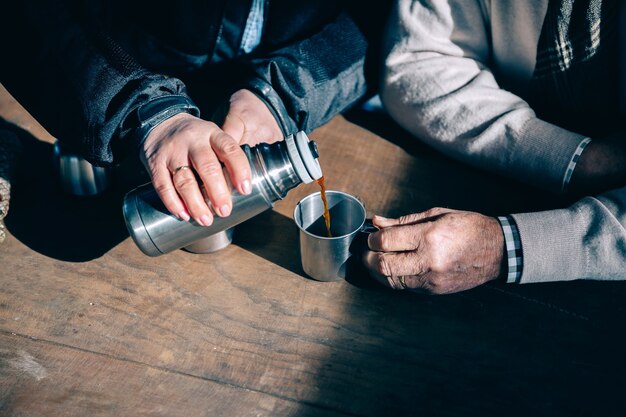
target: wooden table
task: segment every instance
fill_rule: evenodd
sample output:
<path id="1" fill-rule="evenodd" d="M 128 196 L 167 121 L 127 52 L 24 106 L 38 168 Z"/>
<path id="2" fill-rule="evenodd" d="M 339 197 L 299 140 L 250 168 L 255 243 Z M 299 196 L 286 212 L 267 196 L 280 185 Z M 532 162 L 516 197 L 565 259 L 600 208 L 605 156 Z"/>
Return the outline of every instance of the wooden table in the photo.
<path id="1" fill-rule="evenodd" d="M 237 227 L 234 244 L 215 254 L 199 255 L 178 251 L 156 258 L 145 257 L 128 237 L 121 213 L 122 190 L 114 189 L 96 198 L 71 198 L 60 194 L 51 166 L 52 139 L 3 91 L 0 95 L 0 114 L 22 127 L 25 154 L 13 187 L 11 210 L 7 219 L 8 238 L 0 247 L 0 416 L 399 416 L 408 415 L 483 416 L 498 415 L 549 416 L 626 415 L 625 284 L 584 282 L 519 286 L 492 284 L 453 296 L 430 296 L 383 289 L 357 269 L 347 282 L 322 283 L 308 279 L 299 266 L 297 230 L 291 219 L 296 200 L 318 189 L 316 184 L 298 187 L 271 210 Z M 540 209 L 565 204 L 550 196 L 454 163 L 410 138 L 382 115 L 357 113 L 336 118 L 310 135 L 318 142 L 328 187 L 360 196 L 371 214 L 397 215 L 439 206 L 478 210 L 491 214 Z"/>

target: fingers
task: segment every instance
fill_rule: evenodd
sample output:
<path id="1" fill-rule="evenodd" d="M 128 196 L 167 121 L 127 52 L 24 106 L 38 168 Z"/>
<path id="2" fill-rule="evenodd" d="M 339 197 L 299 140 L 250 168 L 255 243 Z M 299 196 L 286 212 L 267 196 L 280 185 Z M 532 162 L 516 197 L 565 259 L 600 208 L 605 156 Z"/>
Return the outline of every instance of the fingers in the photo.
<path id="1" fill-rule="evenodd" d="M 368 236 L 368 245 L 371 250 L 382 252 L 396 252 L 417 250 L 422 245 L 423 239 L 423 230 L 428 226 L 421 224 L 414 225 L 389 227 L 383 228 L 376 232 L 372 233 Z"/>
<path id="2" fill-rule="evenodd" d="M 193 171 L 191 162 L 171 162 L 164 164 L 156 164 L 156 166 L 152 171 L 152 182 L 156 192 L 167 209 L 181 220 L 188 221 L 192 218 L 199 224 L 205 226 L 211 225 L 213 221 L 213 215 L 202 194 Z M 186 159 L 179 157 L 175 160 L 182 161 Z"/>
<path id="3" fill-rule="evenodd" d="M 182 199 L 190 214 L 196 222 L 204 226 L 210 226 L 213 222 L 213 214 L 207 205 L 191 166 L 189 165 L 179 165 L 171 170 L 171 178 L 178 195 Z"/>
<path id="4" fill-rule="evenodd" d="M 190 215 L 183 202 L 180 198 L 172 181 L 171 173 L 170 172 L 165 165 L 161 165 L 152 172 L 152 183 L 157 193 L 167 209 L 170 212 L 182 220 L 186 221 L 190 221 Z"/>
<path id="5" fill-rule="evenodd" d="M 370 275 L 378 282 L 382 285 L 397 290 L 409 290 L 426 294 L 435 293 L 436 289 L 429 279 L 430 272 L 420 259 L 416 253 L 407 253 L 393 254 L 368 251 L 363 254 L 363 262 L 370 271 Z"/>
<path id="6" fill-rule="evenodd" d="M 430 223 L 445 214 L 454 212 L 455 210 L 440 208 L 433 208 L 424 212 L 411 214 L 394 219 L 387 218 L 375 215 L 371 222 L 381 230 L 368 235 L 368 244 L 371 250 L 376 251 L 394 252 L 418 250 L 424 243 L 424 234 Z"/>
<path id="7" fill-rule="evenodd" d="M 233 186 L 242 194 L 249 194 L 251 190 L 251 172 L 249 163 L 246 155 L 234 139 L 220 130 L 215 130 L 209 141 L 199 142 L 190 149 L 190 158 L 194 168 L 201 180 L 212 207 L 216 214 L 222 217 L 228 217 L 232 211 L 231 187 L 226 178 L 221 164 L 224 163 Z M 189 192 L 194 201 L 201 196 L 199 188 L 197 193 L 189 187 Z M 195 211 L 189 206 L 191 213 Z M 190 181 L 195 179 L 189 177 Z M 178 186 L 177 190 L 181 191 Z"/>
<path id="8" fill-rule="evenodd" d="M 378 283 L 386 287 L 397 290 L 408 289 L 403 286 L 400 280 L 400 277 L 389 276 L 385 276 L 378 274 L 371 274 Z M 406 278 L 402 277 L 403 280 Z"/>
<path id="9" fill-rule="evenodd" d="M 411 276 L 416 275 L 422 275 L 428 272 L 428 268 L 417 252 L 408 252 L 394 253 L 384 252 L 366 251 L 363 256 L 363 263 L 369 270 L 379 275 L 386 277 Z"/>
<path id="10" fill-rule="evenodd" d="M 498 277 L 502 269 L 504 246 L 501 228 L 497 220 L 472 212 L 431 210 L 432 217 L 415 216 L 409 220 L 421 217 L 426 219 L 413 224 L 389 226 L 370 236 L 369 246 L 372 250 L 364 255 L 363 262 L 377 280 L 393 288 L 420 288 L 434 294 L 445 294 L 462 291 L 475 287 Z"/>
<path id="11" fill-rule="evenodd" d="M 205 226 L 212 225 L 214 213 L 222 217 L 230 215 L 232 208 L 231 194 L 233 185 L 241 194 L 248 194 L 252 191 L 251 170 L 246 155 L 233 138 L 226 134 L 214 124 L 188 115 L 164 122 L 165 126 L 159 125 L 153 136 L 149 136 L 144 144 L 144 151 L 142 158 L 151 175 L 153 185 L 167 209 L 173 214 L 184 220 L 195 219 L 197 223 Z M 232 182 L 231 187 L 221 164 L 224 164 Z"/>
<path id="12" fill-rule="evenodd" d="M 222 131 L 218 131 L 211 141 L 213 149 L 219 160 L 223 162 L 234 187 L 242 194 L 249 194 L 252 188 L 251 177 L 251 169 L 247 158 L 244 152 L 237 142 L 230 136 Z M 211 195 L 211 189 L 209 188 L 209 195 Z"/>

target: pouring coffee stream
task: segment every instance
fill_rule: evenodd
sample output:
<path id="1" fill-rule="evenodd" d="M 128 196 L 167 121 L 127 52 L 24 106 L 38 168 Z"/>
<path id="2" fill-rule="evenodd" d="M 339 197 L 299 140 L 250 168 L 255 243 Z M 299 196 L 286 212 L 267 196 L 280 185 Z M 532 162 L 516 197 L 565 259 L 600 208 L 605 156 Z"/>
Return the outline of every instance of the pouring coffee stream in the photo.
<path id="1" fill-rule="evenodd" d="M 331 228 L 330 218 L 330 214 L 326 194 L 325 180 L 324 176 L 315 181 L 320 185 L 321 191 L 320 193 L 324 208 L 324 215 L 323 213 L 327 233 L 327 237 L 332 237 Z"/>

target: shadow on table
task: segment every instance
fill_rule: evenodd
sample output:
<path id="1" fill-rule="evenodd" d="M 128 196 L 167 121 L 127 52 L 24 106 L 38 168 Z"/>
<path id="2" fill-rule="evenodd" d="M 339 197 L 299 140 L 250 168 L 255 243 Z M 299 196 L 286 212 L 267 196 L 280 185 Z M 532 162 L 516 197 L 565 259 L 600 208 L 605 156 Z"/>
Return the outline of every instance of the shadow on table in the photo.
<path id="1" fill-rule="evenodd" d="M 123 193 L 113 188 L 95 197 L 75 197 L 64 195 L 61 191 L 53 168 L 52 145 L 37 139 L 19 127 L 11 125 L 22 142 L 22 150 L 12 185 L 10 208 L 9 213 L 5 221 L 7 228 L 14 237 L 33 250 L 47 256 L 64 261 L 83 262 L 99 257 L 128 237 L 121 210 Z"/>
<path id="2" fill-rule="evenodd" d="M 317 371 L 317 398 L 310 400 L 347 415 L 378 416 L 386 415 L 415 416 L 625 416 L 626 404 L 622 391 L 626 382 L 625 371 L 623 310 L 619 313 L 625 292 L 622 284 L 572 283 L 547 285 L 511 290 L 501 285 L 491 285 L 459 294 L 439 297 L 387 291 L 353 291 L 345 307 L 345 320 L 332 335 L 332 352 Z"/>
<path id="3" fill-rule="evenodd" d="M 299 230 L 292 219 L 274 211 L 269 210 L 237 226 L 234 237 L 233 243 L 250 252 L 279 266 L 307 279 L 311 279 L 303 270 L 300 259 L 299 240 Z M 360 260 L 360 255 L 367 245 L 362 234 L 353 243 L 351 250 L 355 255 L 347 261 L 346 276 L 346 281 L 357 287 L 365 289 L 384 291 L 384 289 L 369 277 Z M 285 245 L 285 242 L 293 242 L 293 245 Z"/>
<path id="4" fill-rule="evenodd" d="M 301 265 L 298 243 L 298 229 L 293 220 L 274 211 L 268 210 L 237 226 L 234 233 L 233 243 L 254 254 L 301 276 L 306 277 Z M 285 242 L 294 242 L 294 245 L 285 245 Z"/>
<path id="5" fill-rule="evenodd" d="M 348 273 L 346 292 L 341 298 L 344 308 L 344 320 L 338 321 L 336 315 L 318 311 L 319 319 L 333 321 L 332 331 L 320 344 L 326 347 L 327 357 L 319 357 L 319 367 L 313 371 L 317 382 L 308 395 L 297 399 L 319 408 L 317 412 L 304 412 L 298 415 L 409 416 L 573 416 L 603 416 L 624 415 L 626 403 L 622 390 L 626 380 L 626 324 L 626 283 L 579 282 L 526 285 L 491 284 L 462 293 L 444 296 L 432 296 L 386 289 L 374 282 L 360 263 L 354 262 Z M 299 263 L 298 230 L 291 219 L 273 211 L 268 211 L 239 226 L 235 239 L 236 245 L 306 278 Z"/>
<path id="6" fill-rule="evenodd" d="M 626 283 L 579 282 L 526 285 L 489 284 L 463 293 L 445 296 L 431 296 L 385 289 L 373 281 L 359 262 L 354 262 L 348 273 L 347 297 L 342 296 L 346 319 L 337 323 L 335 315 L 327 318 L 335 323 L 326 343 L 329 357 L 320 359 L 311 396 L 299 400 L 320 407 L 320 414 L 370 416 L 392 415 L 439 416 L 518 416 L 625 415 L 626 401 L 621 392 L 626 380 L 626 335 Z M 290 218 L 269 210 L 238 227 L 235 244 L 306 278 L 299 263 L 298 230 Z"/>
<path id="7" fill-rule="evenodd" d="M 357 268 L 347 281 L 352 284 L 345 289 L 343 322 L 321 311 L 319 320 L 333 320 L 334 332 L 328 335 L 327 356 L 319 359 L 319 367 L 315 370 L 317 385 L 311 388 L 307 403 L 318 405 L 321 414 L 365 416 L 626 416 L 626 399 L 622 392 L 626 382 L 626 282 L 578 282 L 528 285 L 489 284 L 466 292 L 444 296 L 433 296 L 384 289 L 369 282 L 365 272 Z M 559 206 L 565 202 L 520 185 L 519 190 L 507 190 L 506 182 L 491 181 L 468 186 L 485 174 L 460 166 L 454 172 L 462 175 L 456 180 L 443 176 L 439 186 L 447 188 L 440 194 L 432 193 L 444 204 L 459 204 L 461 208 L 492 212 Z M 406 148 L 416 150 L 421 163 L 433 163 L 433 170 L 443 173 L 451 168 L 449 162 L 432 150 L 422 149 L 419 144 L 407 143 Z M 403 210 L 410 210 L 416 202 L 409 197 L 397 202 Z M 381 136 L 403 140 L 400 133 L 385 131 Z M 315 416 L 314 412 L 303 412 L 303 416 Z M 490 195 L 498 196 L 503 202 L 495 201 Z"/>

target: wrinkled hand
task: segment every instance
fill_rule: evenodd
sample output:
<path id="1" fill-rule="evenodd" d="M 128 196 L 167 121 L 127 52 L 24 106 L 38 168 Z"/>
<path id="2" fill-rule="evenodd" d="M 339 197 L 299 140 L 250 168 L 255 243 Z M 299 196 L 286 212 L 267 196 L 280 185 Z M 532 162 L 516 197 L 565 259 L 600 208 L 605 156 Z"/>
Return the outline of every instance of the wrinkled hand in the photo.
<path id="1" fill-rule="evenodd" d="M 231 188 L 228 184 L 222 165 L 224 165 L 231 183 L 241 194 L 249 194 L 251 190 L 251 170 L 247 159 L 237 140 L 223 131 L 214 123 L 200 119 L 186 113 L 182 113 L 171 117 L 154 128 L 144 142 L 141 158 L 151 177 L 152 182 L 159 196 L 168 210 L 181 219 L 187 221 L 192 217 L 199 224 L 206 226 L 212 225 L 214 212 L 221 217 L 227 217 L 232 209 Z M 210 202 L 213 210 L 207 205 L 207 197 Z M 204 185 L 198 184 L 198 177 Z"/>
<path id="2" fill-rule="evenodd" d="M 388 219 L 374 215 L 373 222 L 380 230 L 370 235 L 367 242 L 371 251 L 366 251 L 363 257 L 364 264 L 379 282 L 395 289 L 420 289 L 435 294 L 444 294 L 458 292 L 472 288 L 499 277 L 503 267 L 501 263 L 506 262 L 504 240 L 501 227 L 497 219 L 476 213 L 438 208 L 434 208 L 425 212 L 404 216 L 397 219 Z"/>
<path id="3" fill-rule="evenodd" d="M 253 93 L 248 90 L 243 89 L 236 92 L 231 96 L 229 102 L 218 113 L 214 119 L 219 124 L 223 121 L 221 124 L 223 131 L 231 136 L 241 145 L 246 144 L 250 146 L 254 146 L 260 143 L 273 143 L 283 139 L 283 134 L 278 124 L 273 115 L 264 102 Z M 225 117 L 218 114 L 226 115 Z"/>

